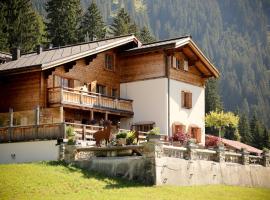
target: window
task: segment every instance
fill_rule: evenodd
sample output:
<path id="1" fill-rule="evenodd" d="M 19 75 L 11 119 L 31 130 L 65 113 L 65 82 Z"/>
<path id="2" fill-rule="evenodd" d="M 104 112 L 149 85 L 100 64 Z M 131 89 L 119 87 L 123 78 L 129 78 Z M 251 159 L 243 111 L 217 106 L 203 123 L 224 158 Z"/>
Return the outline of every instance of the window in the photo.
<path id="1" fill-rule="evenodd" d="M 106 95 L 106 87 L 102 85 L 97 84 L 96 89 L 96 93 L 99 93 L 103 95 Z"/>
<path id="2" fill-rule="evenodd" d="M 117 89 L 112 89 L 111 96 L 115 98 L 117 97 Z"/>
<path id="3" fill-rule="evenodd" d="M 189 92 L 182 91 L 181 94 L 181 103 L 183 108 L 187 108 L 188 109 L 192 108 L 192 94 L 193 93 Z"/>
<path id="4" fill-rule="evenodd" d="M 155 122 L 140 122 L 133 124 L 131 128 L 133 130 L 147 132 L 153 129 L 155 124 Z"/>
<path id="5" fill-rule="evenodd" d="M 196 142 L 199 143 L 201 142 L 201 128 L 195 127 L 191 127 L 191 138 L 197 139 L 196 140 Z"/>
<path id="6" fill-rule="evenodd" d="M 167 58 L 167 65 L 178 70 L 183 70 L 188 71 L 188 61 L 184 58 L 182 54 L 178 54 L 174 55 L 168 55 Z"/>
<path id="7" fill-rule="evenodd" d="M 113 71 L 114 69 L 114 58 L 113 54 L 106 54 L 105 57 L 105 65 L 106 69 L 111 70 Z"/>
<path id="8" fill-rule="evenodd" d="M 74 86 L 74 80 L 69 79 L 65 78 L 62 77 L 61 80 L 61 86 L 65 88 L 73 88 Z"/>

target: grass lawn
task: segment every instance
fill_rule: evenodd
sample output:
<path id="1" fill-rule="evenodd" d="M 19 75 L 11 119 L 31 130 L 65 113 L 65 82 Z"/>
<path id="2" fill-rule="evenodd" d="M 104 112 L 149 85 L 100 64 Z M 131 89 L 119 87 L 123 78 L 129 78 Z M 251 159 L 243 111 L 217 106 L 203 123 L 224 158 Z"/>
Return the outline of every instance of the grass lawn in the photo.
<path id="1" fill-rule="evenodd" d="M 119 200 L 124 199 L 145 199 L 149 200 L 162 199 L 182 199 L 187 200 L 202 199 L 213 200 L 211 199 L 228 200 L 232 199 L 239 200 L 270 200 L 270 189 L 252 188 L 225 186 L 198 186 L 188 187 L 166 186 L 155 186 L 151 187 L 118 179 L 112 179 L 95 173 L 91 173 L 71 166 L 67 166 L 57 162 L 49 162 L 47 163 L 16 164 L 0 165 L 0 199 L 32 199 L 85 199 L 89 200 L 108 199 L 115 199 Z"/>

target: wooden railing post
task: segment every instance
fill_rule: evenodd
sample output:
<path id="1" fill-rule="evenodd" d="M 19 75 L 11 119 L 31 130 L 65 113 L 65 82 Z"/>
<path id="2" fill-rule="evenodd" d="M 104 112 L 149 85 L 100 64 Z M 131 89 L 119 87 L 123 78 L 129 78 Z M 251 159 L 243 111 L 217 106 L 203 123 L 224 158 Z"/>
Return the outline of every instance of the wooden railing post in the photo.
<path id="1" fill-rule="evenodd" d="M 8 130 L 9 136 L 9 142 L 10 142 L 12 138 L 13 126 L 13 109 L 11 108 L 9 108 L 9 126 Z"/>
<path id="2" fill-rule="evenodd" d="M 66 124 L 63 122 L 60 129 L 62 130 L 60 130 L 61 134 L 60 132 L 60 139 L 62 136 L 65 140 L 67 138 L 66 135 Z"/>
<path id="3" fill-rule="evenodd" d="M 108 112 L 106 112 L 105 115 L 105 119 L 107 122 L 108 118 Z"/>
<path id="4" fill-rule="evenodd" d="M 39 131 L 40 117 L 40 109 L 39 105 L 38 105 L 35 110 L 35 125 L 36 139 L 38 139 Z"/>
<path id="5" fill-rule="evenodd" d="M 115 109 L 117 110 L 118 109 L 118 105 L 119 103 L 118 99 L 115 99 Z"/>
<path id="6" fill-rule="evenodd" d="M 83 125 L 82 132 L 82 140 L 85 140 L 86 130 L 86 125 Z"/>
<path id="7" fill-rule="evenodd" d="M 101 94 L 97 94 L 99 95 L 98 98 L 98 106 L 101 107 Z"/>
<path id="8" fill-rule="evenodd" d="M 80 92 L 80 101 L 79 99 L 81 105 L 82 103 L 83 105 L 83 94 L 81 90 Z"/>

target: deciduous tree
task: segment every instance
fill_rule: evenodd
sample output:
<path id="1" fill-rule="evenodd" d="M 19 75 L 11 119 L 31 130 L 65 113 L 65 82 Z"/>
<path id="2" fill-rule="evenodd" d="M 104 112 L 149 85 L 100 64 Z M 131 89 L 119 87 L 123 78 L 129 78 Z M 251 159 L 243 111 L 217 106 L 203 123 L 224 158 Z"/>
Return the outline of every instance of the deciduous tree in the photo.
<path id="1" fill-rule="evenodd" d="M 219 130 L 219 137 L 221 137 L 221 132 L 222 128 L 229 127 L 236 129 L 237 129 L 239 121 L 239 117 L 233 113 L 231 112 L 226 112 L 226 113 L 222 111 L 220 112 L 214 112 L 212 111 L 208 114 L 206 114 L 205 121 L 206 126 L 209 127 L 213 127 Z"/>

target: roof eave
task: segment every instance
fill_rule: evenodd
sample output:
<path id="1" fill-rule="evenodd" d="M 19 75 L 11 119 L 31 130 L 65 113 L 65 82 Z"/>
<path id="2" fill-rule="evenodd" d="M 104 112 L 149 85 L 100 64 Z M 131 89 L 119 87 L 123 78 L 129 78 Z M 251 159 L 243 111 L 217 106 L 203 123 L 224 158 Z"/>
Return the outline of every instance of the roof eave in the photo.
<path id="1" fill-rule="evenodd" d="M 188 45 L 194 50 L 203 62 L 212 73 L 215 78 L 219 78 L 220 77 L 220 73 L 217 69 L 210 61 L 203 53 L 199 48 L 190 37 L 189 40 L 187 44 Z"/>
<path id="2" fill-rule="evenodd" d="M 29 66 L 21 68 L 16 68 L 4 70 L 0 70 L 0 75 L 9 75 L 18 74 L 32 72 L 41 71 L 42 69 L 41 70 L 41 65 L 31 65 L 33 66 Z"/>
<path id="3" fill-rule="evenodd" d="M 94 54 L 100 53 L 113 48 L 116 47 L 126 44 L 130 42 L 134 42 L 138 44 L 136 45 L 140 45 L 140 41 L 134 36 L 133 35 L 128 38 L 126 38 L 122 40 L 107 44 L 88 51 L 86 52 L 85 52 L 71 56 L 68 57 L 63 59 L 52 62 L 50 62 L 42 64 L 42 70 L 44 70 L 61 65 L 66 63 L 69 62 L 83 58 Z"/>

